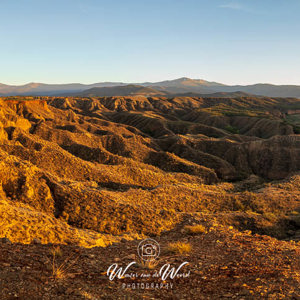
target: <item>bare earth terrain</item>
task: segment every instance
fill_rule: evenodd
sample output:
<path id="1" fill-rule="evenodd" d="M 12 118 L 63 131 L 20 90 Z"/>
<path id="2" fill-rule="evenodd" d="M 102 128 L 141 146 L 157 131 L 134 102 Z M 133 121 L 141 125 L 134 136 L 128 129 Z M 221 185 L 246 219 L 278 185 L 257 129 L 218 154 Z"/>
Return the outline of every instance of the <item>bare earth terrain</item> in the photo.
<path id="1" fill-rule="evenodd" d="M 8 97 L 0 99 L 0 254 L 0 299 L 143 299 L 296 299 L 300 299 L 300 128 L 299 122 L 300 100 L 292 98 L 277 98 L 245 96 L 236 98 L 160 97 L 133 96 L 129 97 Z M 125 276 L 109 280 L 106 270 L 114 263 L 123 268 L 134 261 L 129 273 L 153 273 L 167 263 L 177 267 L 184 262 L 188 262 L 179 273 L 190 273 L 187 277 L 173 278 L 130 278 Z M 144 264 L 137 255 L 137 245 L 145 237 L 151 237 L 160 244 L 161 252 L 154 265 Z M 157 288 L 133 288 L 132 283 L 168 284 Z"/>

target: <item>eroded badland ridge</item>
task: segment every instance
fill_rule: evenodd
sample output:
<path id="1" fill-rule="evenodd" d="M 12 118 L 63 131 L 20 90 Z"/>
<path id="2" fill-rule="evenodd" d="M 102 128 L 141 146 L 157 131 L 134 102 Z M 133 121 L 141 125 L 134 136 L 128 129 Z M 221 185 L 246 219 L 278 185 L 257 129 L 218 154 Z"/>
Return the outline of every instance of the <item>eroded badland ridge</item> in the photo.
<path id="1" fill-rule="evenodd" d="M 0 244 L 0 266 L 1 300 L 16 296 L 20 299 L 111 299 L 119 297 L 142 297 L 144 291 L 121 290 L 118 282 L 109 282 L 103 273 L 115 258 L 127 260 L 126 255 L 134 253 L 138 239 L 152 235 L 166 250 L 162 252 L 162 258 L 172 261 L 187 260 L 191 262 L 191 276 L 189 280 L 179 279 L 173 291 L 156 290 L 147 292 L 148 297 L 161 298 L 198 299 L 235 298 L 257 299 L 265 297 L 276 299 L 299 297 L 300 211 L 300 100 L 291 98 L 247 97 L 232 98 L 162 97 L 92 97 L 9 97 L 0 99 L 0 219 L 0 235 L 13 243 Z M 74 263 L 71 278 L 66 275 L 63 281 L 49 279 L 53 270 L 47 267 L 47 258 L 51 260 L 50 243 L 61 244 L 63 255 L 73 253 L 81 258 Z M 190 252 L 175 255 L 168 252 L 168 243 L 177 241 L 191 244 Z M 199 229 L 193 231 L 188 225 Z"/>

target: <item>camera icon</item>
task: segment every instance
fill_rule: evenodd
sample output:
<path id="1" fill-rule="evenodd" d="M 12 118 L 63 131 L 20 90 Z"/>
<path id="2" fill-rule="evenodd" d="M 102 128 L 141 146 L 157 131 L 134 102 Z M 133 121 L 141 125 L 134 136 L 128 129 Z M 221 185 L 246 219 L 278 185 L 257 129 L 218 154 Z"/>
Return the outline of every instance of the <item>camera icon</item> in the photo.
<path id="1" fill-rule="evenodd" d="M 140 258 L 146 261 L 150 261 L 155 259 L 159 256 L 160 252 L 160 247 L 157 241 L 156 241 L 152 239 L 145 239 L 139 243 L 137 251 Z"/>
<path id="2" fill-rule="evenodd" d="M 148 244 L 147 244 L 142 246 L 142 256 L 145 257 L 152 257 L 156 256 L 157 251 L 157 247 L 156 245 Z"/>

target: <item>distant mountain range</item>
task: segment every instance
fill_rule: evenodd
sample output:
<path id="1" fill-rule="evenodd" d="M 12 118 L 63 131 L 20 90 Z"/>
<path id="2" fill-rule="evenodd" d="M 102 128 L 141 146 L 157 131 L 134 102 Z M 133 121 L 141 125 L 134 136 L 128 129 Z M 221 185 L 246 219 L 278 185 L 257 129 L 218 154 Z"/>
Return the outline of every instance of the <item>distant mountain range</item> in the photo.
<path id="1" fill-rule="evenodd" d="M 132 84 L 120 82 L 104 82 L 87 85 L 78 83 L 66 84 L 54 84 L 32 83 L 20 86 L 6 85 L 0 83 L 0 96 L 21 95 L 44 96 L 106 96 L 115 96 L 138 95 L 152 96 L 155 95 L 165 96 L 184 95 L 189 96 L 208 95 L 220 97 L 229 95 L 227 93 L 234 95 L 244 95 L 250 94 L 274 97 L 300 97 L 300 86 L 294 85 L 275 85 L 269 84 L 239 85 L 227 85 L 215 82 L 211 82 L 200 79 L 192 79 L 184 77 L 179 79 L 156 82 L 132 83 Z"/>

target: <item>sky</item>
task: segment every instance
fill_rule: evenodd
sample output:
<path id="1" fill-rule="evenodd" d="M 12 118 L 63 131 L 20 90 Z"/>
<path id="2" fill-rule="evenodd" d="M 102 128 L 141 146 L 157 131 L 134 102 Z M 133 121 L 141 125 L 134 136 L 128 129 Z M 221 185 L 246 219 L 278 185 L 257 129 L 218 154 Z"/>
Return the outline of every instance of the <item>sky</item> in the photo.
<path id="1" fill-rule="evenodd" d="M 300 84 L 300 0 L 120 0 L 0 0 L 0 83 L 19 85 L 31 82 L 58 83 L 68 83 L 72 82 L 91 83 L 106 81 L 136 82 L 169 80 L 181 77 L 197 78 L 229 84 L 271 83 L 276 84 Z"/>

